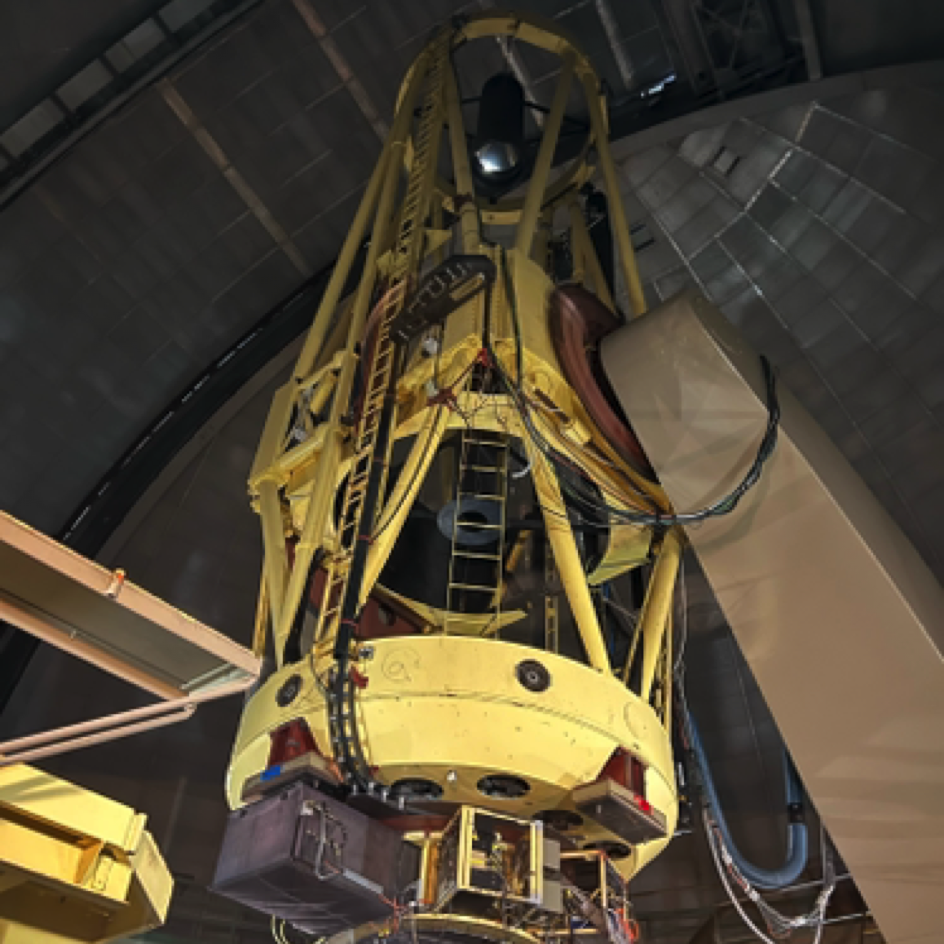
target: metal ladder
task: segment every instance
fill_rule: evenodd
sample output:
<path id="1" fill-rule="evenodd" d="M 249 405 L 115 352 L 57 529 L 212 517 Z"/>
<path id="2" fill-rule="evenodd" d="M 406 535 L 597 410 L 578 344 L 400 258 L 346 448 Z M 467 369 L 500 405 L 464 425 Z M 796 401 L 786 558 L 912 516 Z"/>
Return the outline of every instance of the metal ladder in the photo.
<path id="1" fill-rule="evenodd" d="M 401 311 L 423 248 L 424 226 L 433 186 L 444 115 L 444 78 L 452 36 L 452 30 L 444 29 L 432 45 L 426 78 L 427 90 L 420 113 L 419 126 L 413 140 L 414 152 L 396 240 L 393 247 L 391 268 L 385 295 L 385 307 L 378 326 L 377 337 L 367 379 L 352 463 L 345 490 L 340 521 L 337 550 L 330 560 L 315 638 L 323 645 L 333 639 L 337 630 L 355 546 L 359 536 L 372 530 L 375 521 L 363 522 L 364 501 L 371 469 L 375 461 L 383 462 L 383 479 L 380 490 L 381 501 L 385 493 L 390 443 L 384 456 L 375 456 L 375 448 L 384 402 L 395 366 L 396 348 L 390 337 L 390 325 Z"/>
<path id="2" fill-rule="evenodd" d="M 443 632 L 448 634 L 450 625 L 469 618 L 462 608 L 472 602 L 479 610 L 487 597 L 495 612 L 481 633 L 485 636 L 500 618 L 505 539 L 509 448 L 507 434 L 466 428 L 462 434 L 453 518 L 451 548 L 443 625 Z M 495 541 L 488 552 L 471 549 L 458 540 L 461 529 L 468 533 L 495 533 Z M 462 521 L 463 515 L 473 513 L 482 502 L 497 506 L 497 520 L 480 523 Z M 486 583 L 472 582 L 474 568 L 484 563 L 491 568 L 493 579 Z"/>

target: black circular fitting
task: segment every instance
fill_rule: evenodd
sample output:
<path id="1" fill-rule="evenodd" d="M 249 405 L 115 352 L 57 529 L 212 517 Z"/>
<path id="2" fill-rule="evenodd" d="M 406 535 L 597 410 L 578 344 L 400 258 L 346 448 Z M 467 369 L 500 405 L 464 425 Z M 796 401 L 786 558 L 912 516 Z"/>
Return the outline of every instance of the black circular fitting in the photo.
<path id="1" fill-rule="evenodd" d="M 276 696 L 276 700 L 279 707 L 286 707 L 293 702 L 300 692 L 302 687 L 302 679 L 300 675 L 296 674 L 288 678 L 279 689 Z"/>
<path id="2" fill-rule="evenodd" d="M 496 799 L 515 799 L 526 795 L 530 789 L 529 783 L 521 778 L 509 775 L 490 775 L 480 779 L 477 785 L 478 790 L 486 796 Z"/>
<path id="3" fill-rule="evenodd" d="M 592 850 L 598 850 L 604 852 L 610 859 L 617 860 L 625 858 L 629 856 L 631 852 L 630 847 L 623 843 L 612 841 L 601 841 L 586 845 L 583 849 Z"/>
<path id="4" fill-rule="evenodd" d="M 542 692 L 548 689 L 551 683 L 551 678 L 550 674 L 543 664 L 536 660 L 528 659 L 519 663 L 516 667 L 516 677 L 523 687 L 533 692 Z"/>
<path id="5" fill-rule="evenodd" d="M 437 800 L 443 795 L 443 788 L 434 781 L 420 778 L 407 778 L 396 781 L 392 786 L 390 792 L 394 798 L 408 800 Z"/>
<path id="6" fill-rule="evenodd" d="M 442 507 L 437 515 L 437 526 L 442 536 L 466 546 L 486 546 L 498 543 L 499 531 L 496 527 L 501 521 L 501 508 L 497 499 L 477 499 L 463 497 L 459 508 L 457 500 L 452 500 Z"/>
<path id="7" fill-rule="evenodd" d="M 559 832 L 563 832 L 571 828 L 576 828 L 583 824 L 583 818 L 575 812 L 568 810 L 559 809 L 555 810 L 546 810 L 539 813 L 536 818 L 540 819 L 549 827 Z"/>

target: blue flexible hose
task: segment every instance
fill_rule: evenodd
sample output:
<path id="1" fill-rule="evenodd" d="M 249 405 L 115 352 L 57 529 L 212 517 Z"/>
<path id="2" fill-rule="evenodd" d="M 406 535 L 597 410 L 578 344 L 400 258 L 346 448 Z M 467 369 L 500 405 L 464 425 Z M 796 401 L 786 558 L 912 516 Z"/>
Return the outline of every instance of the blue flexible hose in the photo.
<path id="1" fill-rule="evenodd" d="M 798 775 L 788 754 L 784 751 L 785 798 L 790 817 L 786 840 L 786 851 L 783 864 L 778 869 L 770 870 L 759 867 L 746 860 L 734 842 L 725 819 L 694 717 L 689 713 L 687 717 L 692 747 L 701 776 L 707 802 L 732 859 L 745 879 L 758 889 L 773 890 L 793 884 L 799 877 L 807 863 L 808 853 L 808 836 L 807 827 L 798 814 L 802 813 L 803 791 Z"/>

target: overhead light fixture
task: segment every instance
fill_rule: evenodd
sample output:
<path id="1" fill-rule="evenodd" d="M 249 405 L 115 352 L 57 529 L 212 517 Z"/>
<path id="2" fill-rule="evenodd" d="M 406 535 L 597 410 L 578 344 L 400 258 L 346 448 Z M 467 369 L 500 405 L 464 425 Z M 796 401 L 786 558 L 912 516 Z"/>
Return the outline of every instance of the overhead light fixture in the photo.
<path id="1" fill-rule="evenodd" d="M 518 166 L 519 160 L 519 153 L 517 148 L 509 142 L 497 141 L 488 141 L 475 151 L 481 172 L 491 176 L 500 176 L 508 174 Z"/>
<path id="2" fill-rule="evenodd" d="M 522 86 L 512 74 L 500 73 L 493 76 L 485 83 L 480 96 L 478 122 L 473 151 L 477 173 L 486 181 L 498 184 L 506 184 L 516 179 L 524 165 L 524 124 L 525 98 Z"/>

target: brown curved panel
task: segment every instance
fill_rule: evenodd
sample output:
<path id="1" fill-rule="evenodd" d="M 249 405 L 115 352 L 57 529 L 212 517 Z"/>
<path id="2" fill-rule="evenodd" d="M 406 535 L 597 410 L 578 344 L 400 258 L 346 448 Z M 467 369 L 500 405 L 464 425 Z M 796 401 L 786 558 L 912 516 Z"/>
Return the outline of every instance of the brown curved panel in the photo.
<path id="1" fill-rule="evenodd" d="M 557 287 L 550 296 L 548 315 L 550 332 L 556 353 L 566 379 L 577 394 L 591 418 L 616 452 L 640 474 L 654 479 L 653 470 L 640 444 L 614 396 L 599 361 L 597 346 L 600 340 L 622 325 L 622 321 L 594 295 L 579 285 Z"/>

